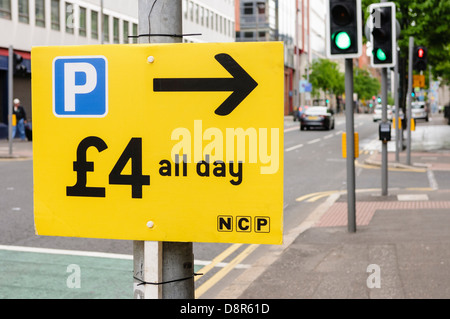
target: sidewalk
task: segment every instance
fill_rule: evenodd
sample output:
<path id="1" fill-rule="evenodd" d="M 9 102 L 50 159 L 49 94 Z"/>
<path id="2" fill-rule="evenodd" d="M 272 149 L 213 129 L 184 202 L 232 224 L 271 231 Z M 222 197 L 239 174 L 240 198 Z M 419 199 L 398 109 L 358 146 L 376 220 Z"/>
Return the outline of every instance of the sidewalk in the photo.
<path id="1" fill-rule="evenodd" d="M 381 196 L 379 191 L 356 192 L 357 232 L 349 233 L 347 229 L 347 196 L 337 194 L 329 203 L 323 213 L 314 212 L 310 215 L 321 215 L 311 227 L 306 227 L 291 243 L 280 249 L 278 258 L 261 260 L 256 266 L 266 267 L 264 272 L 241 291 L 237 298 L 281 298 L 285 299 L 310 298 L 380 299 L 401 298 L 450 298 L 450 151 L 447 146 L 450 141 L 450 133 L 446 136 L 440 147 L 433 146 L 432 151 L 424 152 L 437 140 L 433 134 L 447 130 L 436 121 L 433 126 L 426 122 L 423 129 L 416 130 L 415 134 L 421 136 L 421 142 L 417 139 L 411 157 L 413 165 L 396 169 L 404 169 L 410 183 L 403 188 L 389 189 L 389 196 Z M 421 168 L 433 180 L 437 182 L 425 188 L 415 188 L 412 168 Z M 251 269 L 237 279 L 242 282 L 251 277 Z M 376 152 L 371 158 L 372 162 L 380 161 L 380 155 Z M 389 161 L 395 161 L 395 154 L 389 153 Z M 400 160 L 405 163 L 403 151 Z"/>
<path id="2" fill-rule="evenodd" d="M 10 148 L 9 141 L 5 139 L 0 139 L 0 160 L 9 159 L 31 159 L 33 154 L 32 149 L 32 141 L 22 141 L 19 139 L 14 139 L 12 145 L 12 155 L 10 152 Z"/>
<path id="3" fill-rule="evenodd" d="M 430 123 L 420 123 L 415 132 L 419 137 L 411 154 L 412 166 L 397 165 L 395 169 L 405 169 L 404 174 L 411 174 L 411 183 L 401 188 L 389 189 L 389 196 L 383 196 L 372 190 L 356 193 L 357 230 L 354 234 L 347 231 L 347 199 L 345 194 L 333 194 L 311 214 L 312 218 L 298 228 L 300 232 L 285 234 L 285 245 L 273 247 L 273 254 L 259 261 L 235 280 L 228 290 L 217 296 L 222 298 L 295 299 L 309 298 L 356 299 L 383 298 L 450 298 L 450 150 L 445 146 L 450 140 L 450 134 L 445 135 L 448 129 L 435 120 Z M 32 159 L 32 142 L 22 142 L 15 140 L 13 146 L 13 160 Z M 415 188 L 412 168 L 424 169 L 432 182 L 429 188 Z M 10 160 L 8 140 L 0 140 L 0 160 Z M 436 132 L 445 136 L 442 145 L 428 149 L 431 141 L 436 145 Z M 370 157 L 372 166 L 380 161 L 380 154 L 376 152 Z M 389 162 L 393 164 L 395 154 L 389 152 Z M 405 152 L 401 152 L 400 162 L 405 164 Z M 246 283 L 237 288 L 238 283 Z M 308 224 L 315 218 L 314 223 Z"/>

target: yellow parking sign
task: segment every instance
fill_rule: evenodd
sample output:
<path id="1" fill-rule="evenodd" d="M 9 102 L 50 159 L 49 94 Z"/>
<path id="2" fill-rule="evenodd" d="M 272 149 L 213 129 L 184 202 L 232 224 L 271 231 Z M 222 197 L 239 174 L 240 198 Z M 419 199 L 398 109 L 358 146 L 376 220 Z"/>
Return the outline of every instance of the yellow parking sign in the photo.
<path id="1" fill-rule="evenodd" d="M 34 209 L 36 232 L 40 235 L 162 241 L 225 242 L 280 244 L 282 240 L 283 190 L 283 43 L 222 43 L 37 47 L 32 50 L 32 88 L 34 133 Z"/>

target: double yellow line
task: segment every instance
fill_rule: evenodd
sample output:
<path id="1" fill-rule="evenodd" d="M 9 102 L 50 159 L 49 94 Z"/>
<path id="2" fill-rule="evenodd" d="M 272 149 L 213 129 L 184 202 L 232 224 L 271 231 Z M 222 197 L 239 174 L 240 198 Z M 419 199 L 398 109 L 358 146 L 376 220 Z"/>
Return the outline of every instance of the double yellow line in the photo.
<path id="1" fill-rule="evenodd" d="M 195 290 L 195 295 L 197 299 L 201 296 L 212 287 L 233 269 L 237 265 L 243 261 L 247 257 L 257 248 L 259 247 L 259 244 L 252 244 L 247 247 L 230 262 L 226 266 L 220 270 Z M 201 269 L 198 272 L 204 275 L 229 256 L 239 249 L 243 244 L 233 244 L 212 260 L 211 263 L 205 266 Z M 194 277 L 196 282 L 200 277 Z"/>

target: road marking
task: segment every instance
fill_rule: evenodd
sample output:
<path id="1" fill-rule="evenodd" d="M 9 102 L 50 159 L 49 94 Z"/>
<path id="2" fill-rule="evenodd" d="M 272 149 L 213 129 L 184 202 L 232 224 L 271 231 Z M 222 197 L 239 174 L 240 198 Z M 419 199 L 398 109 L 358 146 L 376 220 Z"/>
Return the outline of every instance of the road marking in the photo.
<path id="1" fill-rule="evenodd" d="M 303 144 L 299 144 L 297 145 L 296 145 L 292 147 L 285 149 L 285 152 L 289 152 L 302 147 L 305 145 Z"/>
<path id="2" fill-rule="evenodd" d="M 296 201 L 299 202 L 305 201 L 306 202 L 314 202 L 324 197 L 330 196 L 331 195 L 338 194 L 342 195 L 347 193 L 347 190 L 334 190 L 330 191 L 318 192 L 305 195 L 302 196 L 297 198 Z M 357 189 L 356 188 L 355 193 L 360 193 L 367 192 L 380 191 L 380 189 L 378 188 L 369 188 L 367 189 Z M 390 189 L 393 190 L 393 188 Z"/>
<path id="3" fill-rule="evenodd" d="M 342 191 L 332 191 L 328 192 L 323 192 L 323 193 L 309 198 L 306 202 L 314 202 L 322 198 L 327 197 L 331 195 L 338 194 L 342 194 Z"/>
<path id="4" fill-rule="evenodd" d="M 400 167 L 392 167 L 388 166 L 388 171 L 410 172 L 421 173 L 426 173 L 427 171 L 427 169 L 416 168 Z M 380 169 L 380 165 L 375 165 L 368 163 L 363 164 L 358 162 L 359 161 L 355 160 L 355 166 L 367 169 Z"/>
<path id="5" fill-rule="evenodd" d="M 438 188 L 439 188 L 433 172 L 432 170 L 427 170 L 427 176 L 429 181 L 430 187 L 434 190 L 438 190 Z"/>
<path id="6" fill-rule="evenodd" d="M 429 199 L 428 195 L 424 194 L 398 194 L 397 197 L 398 201 L 428 201 Z"/>
<path id="7" fill-rule="evenodd" d="M 223 268 L 214 275 L 203 284 L 195 290 L 195 297 L 198 298 L 201 296 L 219 281 L 232 270 L 234 269 L 237 264 L 238 264 L 251 254 L 254 250 L 260 246 L 259 244 L 251 244 L 242 252 L 230 262 L 227 266 Z"/>
<path id="8" fill-rule="evenodd" d="M 221 262 L 235 251 L 243 245 L 241 244 L 233 244 L 222 252 L 222 253 L 218 255 L 212 260 L 210 264 L 206 265 L 201 269 L 198 272 L 203 274 L 204 275 L 217 265 L 217 264 Z M 196 275 L 195 280 L 196 282 L 201 277 L 197 276 Z"/>
<path id="9" fill-rule="evenodd" d="M 308 142 L 306 143 L 308 144 L 313 144 L 318 142 L 322 140 L 319 138 L 317 139 L 312 140 Z"/>
<path id="10" fill-rule="evenodd" d="M 209 260 L 195 260 L 194 262 L 195 266 L 206 266 L 211 264 L 213 262 Z M 235 269 L 247 269 L 251 267 L 249 264 L 239 264 L 235 266 Z M 226 266 L 230 263 L 224 262 L 219 262 L 215 264 L 214 267 L 221 268 L 227 267 Z M 201 271 L 204 267 L 201 269 L 195 272 L 201 273 L 203 275 L 206 273 Z M 200 278 L 202 278 L 197 276 L 196 275 L 195 279 Z"/>
<path id="11" fill-rule="evenodd" d="M 42 253 L 46 254 L 67 255 L 76 256 L 95 257 L 108 258 L 123 259 L 127 259 L 132 260 L 134 256 L 130 255 L 120 254 L 97 252 L 83 251 L 71 250 L 55 249 L 34 247 L 12 246 L 0 245 L 0 250 L 16 251 L 21 252 Z"/>
<path id="12" fill-rule="evenodd" d="M 315 192 L 317 193 L 313 193 L 305 195 L 302 196 L 297 198 L 296 201 L 299 202 L 303 201 L 311 197 L 321 194 L 326 193 L 331 193 L 329 192 Z M 333 192 L 338 192 L 336 191 L 330 191 Z"/>
<path id="13" fill-rule="evenodd" d="M 284 129 L 285 134 L 287 132 L 299 130 L 299 128 L 297 127 L 289 127 L 291 128 Z"/>
<path id="14" fill-rule="evenodd" d="M 323 137 L 324 141 L 325 140 L 333 137 L 334 135 L 335 134 L 330 134 Z"/>
<path id="15" fill-rule="evenodd" d="M 133 260 L 133 255 L 110 253 L 86 251 L 69 250 L 46 248 L 18 246 L 0 245 L 0 250 L 18 252 L 33 253 L 37 253 L 57 255 L 79 256 L 84 257 L 90 257 L 105 258 L 127 260 Z M 194 260 L 194 264 L 200 266 L 205 266 L 198 271 L 199 272 L 205 274 L 214 267 L 223 268 L 227 267 L 229 263 L 221 262 L 236 250 L 242 246 L 242 244 L 233 244 L 212 260 L 213 261 Z M 242 264 L 235 265 L 235 269 L 246 269 L 250 267 L 250 265 Z M 196 276 L 195 280 L 201 277 Z"/>
<path id="16" fill-rule="evenodd" d="M 339 198 L 339 194 L 333 194 L 326 201 L 318 206 L 313 212 L 309 214 L 303 222 L 294 228 L 290 230 L 284 235 L 283 244 L 279 246 L 274 246 L 271 250 L 271 254 L 265 254 L 258 259 L 252 266 L 252 267 L 244 272 L 216 296 L 219 299 L 235 299 L 245 291 L 252 282 L 256 280 L 265 270 L 277 260 L 279 256 L 286 248 L 290 246 L 299 235 L 308 229 L 314 226 L 335 202 Z"/>

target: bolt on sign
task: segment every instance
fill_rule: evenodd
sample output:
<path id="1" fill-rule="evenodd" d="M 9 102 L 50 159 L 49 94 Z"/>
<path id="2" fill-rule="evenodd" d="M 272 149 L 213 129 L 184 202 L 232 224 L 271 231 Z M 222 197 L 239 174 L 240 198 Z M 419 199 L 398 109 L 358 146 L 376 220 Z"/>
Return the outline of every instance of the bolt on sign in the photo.
<path id="1" fill-rule="evenodd" d="M 225 242 L 276 244 L 282 243 L 283 186 L 283 80 L 284 74 L 283 43 L 226 43 L 36 47 L 32 49 L 32 93 L 34 129 L 34 210 L 36 233 L 40 235 L 158 241 Z"/>

